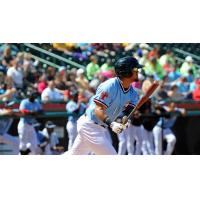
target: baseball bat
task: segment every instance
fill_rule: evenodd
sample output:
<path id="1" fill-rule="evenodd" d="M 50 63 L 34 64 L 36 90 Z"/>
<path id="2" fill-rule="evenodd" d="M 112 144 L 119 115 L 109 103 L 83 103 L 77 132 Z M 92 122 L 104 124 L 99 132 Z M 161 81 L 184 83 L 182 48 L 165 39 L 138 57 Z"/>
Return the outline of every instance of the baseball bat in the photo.
<path id="1" fill-rule="evenodd" d="M 154 92 L 157 88 L 159 85 L 158 81 L 154 81 L 154 83 L 150 86 L 146 92 L 141 98 L 128 116 L 123 116 L 122 120 L 122 124 L 125 125 L 127 123 L 128 119 L 130 119 L 135 112 L 137 110 L 145 103 Z"/>

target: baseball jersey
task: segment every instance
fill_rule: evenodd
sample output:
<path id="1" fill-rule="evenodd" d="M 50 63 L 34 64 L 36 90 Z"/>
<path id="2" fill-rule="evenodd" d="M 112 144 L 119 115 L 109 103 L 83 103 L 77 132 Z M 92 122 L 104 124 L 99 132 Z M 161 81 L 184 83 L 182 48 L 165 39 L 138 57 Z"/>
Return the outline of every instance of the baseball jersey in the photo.
<path id="1" fill-rule="evenodd" d="M 128 89 L 126 90 L 124 89 L 120 80 L 117 76 L 108 80 L 99 85 L 97 89 L 96 93 L 90 100 L 89 105 L 86 111 L 86 114 L 89 119 L 94 121 L 94 122 L 104 126 L 107 125 L 97 118 L 94 112 L 96 104 L 95 102 L 97 102 L 104 105 L 107 109 L 106 110 L 106 115 L 113 121 L 119 116 L 127 105 L 131 105 L 135 106 L 139 100 L 139 96 L 132 86 L 130 85 Z"/>
<path id="2" fill-rule="evenodd" d="M 74 101 L 70 100 L 72 101 L 70 101 L 66 104 L 66 108 L 68 115 L 68 120 L 73 121 L 77 121 L 77 120 L 81 114 L 82 115 L 84 113 L 86 106 L 82 103 L 81 102 L 80 106 L 78 110 L 78 104 Z"/>
<path id="3" fill-rule="evenodd" d="M 58 137 L 56 132 L 51 133 L 50 137 L 46 128 L 44 128 L 41 132 L 41 133 L 44 137 L 49 139 L 50 148 L 51 147 L 52 147 L 56 146 L 59 142 Z"/>
<path id="4" fill-rule="evenodd" d="M 35 112 L 42 110 L 42 107 L 38 100 L 33 101 L 35 102 L 30 102 L 29 99 L 24 99 L 20 104 L 19 110 L 24 110 L 33 111 L 37 111 Z M 20 120 L 21 121 L 25 123 L 31 124 L 35 124 L 36 122 L 35 118 L 31 116 L 24 116 L 26 117 L 21 117 Z"/>
<path id="5" fill-rule="evenodd" d="M 180 109 L 176 108 L 175 109 L 174 111 L 177 112 L 178 112 L 178 113 L 169 118 L 161 117 L 158 122 L 157 125 L 158 126 L 159 126 L 165 129 L 167 128 L 171 128 L 175 123 L 178 116 L 177 114 L 179 113 Z"/>

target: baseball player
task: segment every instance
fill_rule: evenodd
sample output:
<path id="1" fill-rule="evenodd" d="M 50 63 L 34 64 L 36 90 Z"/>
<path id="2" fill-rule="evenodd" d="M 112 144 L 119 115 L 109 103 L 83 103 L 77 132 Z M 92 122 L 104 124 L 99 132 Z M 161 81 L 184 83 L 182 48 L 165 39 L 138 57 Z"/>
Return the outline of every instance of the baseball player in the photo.
<path id="1" fill-rule="evenodd" d="M 75 139 L 77 135 L 77 121 L 80 116 L 85 112 L 85 108 L 86 108 L 85 104 L 80 102 L 78 98 L 79 93 L 77 92 L 79 91 L 75 91 L 71 93 L 70 101 L 66 104 L 66 108 L 68 116 L 68 121 L 66 127 L 66 128 L 68 135 L 68 150 L 71 149 L 72 146 Z"/>
<path id="2" fill-rule="evenodd" d="M 59 144 L 58 136 L 54 129 L 55 129 L 56 125 L 51 121 L 47 121 L 45 124 L 45 128 L 41 131 L 37 131 L 37 138 L 39 143 L 38 145 L 37 154 L 44 155 L 52 155 L 64 149 L 63 148 L 63 147 L 56 146 Z"/>
<path id="3" fill-rule="evenodd" d="M 127 149 L 128 155 L 140 155 L 141 153 L 142 140 L 141 129 L 141 120 L 139 116 L 138 114 L 137 116 L 137 111 L 136 111 L 131 119 L 130 121 L 129 119 L 128 127 L 120 134 L 118 134 L 119 145 L 118 150 L 118 154 L 121 155 L 125 155 Z"/>
<path id="4" fill-rule="evenodd" d="M 42 108 L 41 105 L 37 99 L 36 101 L 37 93 L 33 92 L 31 92 L 27 95 L 29 96 L 28 98 L 21 101 L 19 109 L 20 111 L 23 115 L 20 119 L 18 126 L 18 130 L 20 145 L 19 143 L 20 154 L 23 155 L 34 154 L 36 153 L 37 143 L 37 139 L 35 131 L 34 125 L 38 121 L 33 117 L 42 112 Z"/>
<path id="5" fill-rule="evenodd" d="M 131 83 L 138 80 L 138 68 L 142 68 L 141 67 L 136 59 L 132 57 L 126 57 L 119 59 L 115 65 L 115 69 L 116 77 L 109 79 L 98 86 L 96 93 L 90 100 L 88 108 L 86 110 L 85 114 L 81 116 L 77 122 L 77 126 L 78 134 L 73 145 L 71 149 L 67 154 L 74 155 L 86 154 L 89 152 L 93 152 L 97 155 L 116 155 L 117 153 L 113 146 L 108 140 L 106 135 L 108 131 L 107 127 L 110 127 L 114 133 L 119 134 L 124 130 L 124 125 L 115 121 L 122 112 L 125 106 L 127 107 L 124 112 L 126 116 L 131 111 L 137 103 L 139 99 L 137 92 L 131 87 Z"/>
<path id="6" fill-rule="evenodd" d="M 19 154 L 19 141 L 17 137 L 11 136 L 12 135 L 8 134 L 8 131 L 11 126 L 13 122 L 13 119 L 11 118 L 4 118 L 0 119 L 0 143 L 11 145 L 12 149 L 12 154 L 17 155 Z M 6 102 L 5 104 L 5 108 L 1 109 L 0 110 L 0 115 L 2 116 L 6 115 L 7 116 L 15 115 L 14 111 L 12 109 L 12 105 L 15 103 L 13 102 Z"/>
<path id="7" fill-rule="evenodd" d="M 160 119 L 156 125 L 153 130 L 154 139 L 155 149 L 155 154 L 158 155 L 163 155 L 161 154 L 167 155 L 171 155 L 173 152 L 175 146 L 176 140 L 176 138 L 172 130 L 171 129 L 175 123 L 177 118 L 180 114 L 185 117 L 186 111 L 185 109 L 176 108 L 174 103 L 172 102 L 167 106 L 161 106 L 158 108 L 161 113 L 162 117 L 161 115 Z M 163 146 L 162 148 L 163 139 L 166 140 L 167 144 L 167 147 L 165 151 L 163 153 Z"/>
<path id="8" fill-rule="evenodd" d="M 155 153 L 154 143 L 154 139 L 152 131 L 154 127 L 158 121 L 158 119 L 157 115 L 153 112 L 152 107 L 151 99 L 150 98 L 147 102 L 142 105 L 140 109 L 142 121 L 142 128 L 141 126 L 142 132 L 142 154 L 145 155 L 154 155 Z"/>

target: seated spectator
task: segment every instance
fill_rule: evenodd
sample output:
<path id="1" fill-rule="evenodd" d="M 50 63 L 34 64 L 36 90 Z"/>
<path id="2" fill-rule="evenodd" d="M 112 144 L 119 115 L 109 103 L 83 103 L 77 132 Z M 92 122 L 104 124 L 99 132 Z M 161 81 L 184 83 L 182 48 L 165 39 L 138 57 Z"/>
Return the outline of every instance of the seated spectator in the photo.
<path id="1" fill-rule="evenodd" d="M 185 97 L 188 95 L 189 91 L 189 83 L 187 82 L 187 78 L 185 77 L 180 77 L 176 82 L 177 87 L 178 85 L 178 92 L 182 93 Z"/>
<path id="2" fill-rule="evenodd" d="M 14 100 L 17 94 L 17 90 L 16 89 L 13 85 L 13 84 L 12 80 L 8 77 L 6 77 L 5 80 L 4 88 L 2 88 L 4 92 L 0 95 L 0 100 L 5 101 L 9 101 Z"/>
<path id="3" fill-rule="evenodd" d="M 200 79 L 198 79 L 194 82 L 196 83 L 196 88 L 192 93 L 192 99 L 196 101 L 200 101 Z"/>
<path id="4" fill-rule="evenodd" d="M 85 78 L 84 74 L 84 70 L 81 68 L 77 70 L 77 75 L 76 73 L 77 76 L 75 80 L 79 87 L 86 90 L 89 90 L 90 88 L 88 80 Z"/>
<path id="5" fill-rule="evenodd" d="M 1 45 L 0 48 L 0 55 L 2 55 L 6 48 L 10 48 L 11 54 L 11 56 L 16 56 L 16 55 L 19 51 L 18 47 L 16 45 L 9 43 L 5 43 Z"/>
<path id="6" fill-rule="evenodd" d="M 159 102 L 160 101 L 164 99 L 165 99 L 165 100 L 169 98 L 169 96 L 168 96 L 165 84 L 165 81 L 161 81 L 160 84 L 159 90 L 157 91 L 156 98 Z"/>
<path id="7" fill-rule="evenodd" d="M 55 87 L 58 89 L 62 90 L 66 90 L 67 88 L 66 83 L 63 79 L 63 75 L 62 74 L 58 72 L 59 73 L 56 73 L 55 79 L 54 83 L 55 81 Z"/>
<path id="8" fill-rule="evenodd" d="M 191 68 L 188 72 L 188 76 L 186 77 L 187 81 L 187 82 L 191 83 L 195 81 L 194 80 L 195 75 L 193 74 L 193 70 Z"/>
<path id="9" fill-rule="evenodd" d="M 144 68 L 145 74 L 147 75 L 151 75 L 149 76 L 153 75 L 154 77 L 154 79 L 162 79 L 165 74 L 165 73 L 162 68 L 157 59 L 155 58 L 153 58 L 149 60 L 146 64 Z"/>
<path id="10" fill-rule="evenodd" d="M 184 95 L 183 95 L 179 92 L 178 91 L 178 86 L 176 85 L 172 85 L 170 89 L 170 90 L 167 91 L 167 95 L 169 96 L 170 100 L 174 100 L 178 101 L 179 100 L 183 100 L 184 99 Z"/>
<path id="11" fill-rule="evenodd" d="M 188 76 L 189 74 L 189 70 L 191 70 L 194 72 L 192 73 L 196 75 L 196 68 L 194 64 L 193 65 L 193 60 L 191 56 L 187 56 L 185 59 L 185 62 L 181 65 L 180 72 L 182 76 Z"/>
<path id="12" fill-rule="evenodd" d="M 7 46 L 4 50 L 2 58 L 2 65 L 6 67 L 8 67 L 11 60 L 12 61 L 13 60 L 13 56 L 11 54 L 11 50 L 9 46 Z"/>
<path id="13" fill-rule="evenodd" d="M 23 89 L 24 84 L 23 81 L 24 74 L 22 69 L 21 65 L 18 64 L 16 59 L 14 59 L 12 63 L 12 64 L 11 68 L 10 66 L 7 72 L 7 76 L 12 78 L 14 85 L 17 89 Z"/>
<path id="14" fill-rule="evenodd" d="M 109 57 L 103 65 L 102 65 L 100 69 L 101 69 L 101 72 L 112 71 L 114 71 L 114 68 L 111 64 L 111 60 Z"/>
<path id="15" fill-rule="evenodd" d="M 55 88 L 55 84 L 54 80 L 52 80 L 48 82 L 48 87 L 44 89 L 41 95 L 41 100 L 46 102 L 49 101 L 53 101 L 64 100 L 64 91 L 58 90 L 59 89 Z"/>
<path id="16" fill-rule="evenodd" d="M 99 65 L 96 63 L 98 62 L 97 57 L 93 56 L 91 56 L 90 59 L 91 62 L 86 66 L 86 71 L 88 80 L 92 80 L 95 76 L 98 72 L 99 74 L 100 69 Z"/>
<path id="17" fill-rule="evenodd" d="M 43 74 L 42 75 L 39 79 L 39 83 L 37 85 L 37 91 L 41 94 L 46 87 L 47 87 L 47 83 L 46 76 L 47 75 Z"/>
<path id="18" fill-rule="evenodd" d="M 145 43 L 141 43 L 140 45 L 139 43 L 139 48 L 138 48 L 136 53 L 137 57 L 141 58 L 142 57 L 143 57 L 145 51 L 145 55 L 147 51 L 148 53 L 149 47 L 149 45 Z"/>
<path id="19" fill-rule="evenodd" d="M 53 80 L 54 80 L 56 72 L 55 68 L 50 66 L 48 66 L 45 73 L 46 73 L 47 79 L 48 81 Z"/>
<path id="20" fill-rule="evenodd" d="M 170 82 L 172 82 L 178 79 L 180 76 L 181 75 L 176 66 L 172 66 L 171 68 L 171 72 L 169 72 L 167 76 L 168 76 L 169 83 Z"/>

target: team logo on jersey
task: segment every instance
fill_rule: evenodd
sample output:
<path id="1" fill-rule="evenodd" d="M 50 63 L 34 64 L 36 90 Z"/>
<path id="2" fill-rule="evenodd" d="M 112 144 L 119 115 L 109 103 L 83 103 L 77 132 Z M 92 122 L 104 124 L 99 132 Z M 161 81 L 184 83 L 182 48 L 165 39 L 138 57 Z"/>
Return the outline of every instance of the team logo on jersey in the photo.
<path id="1" fill-rule="evenodd" d="M 100 98 L 102 100 L 103 100 L 108 97 L 108 93 L 106 92 L 102 92 Z"/>

